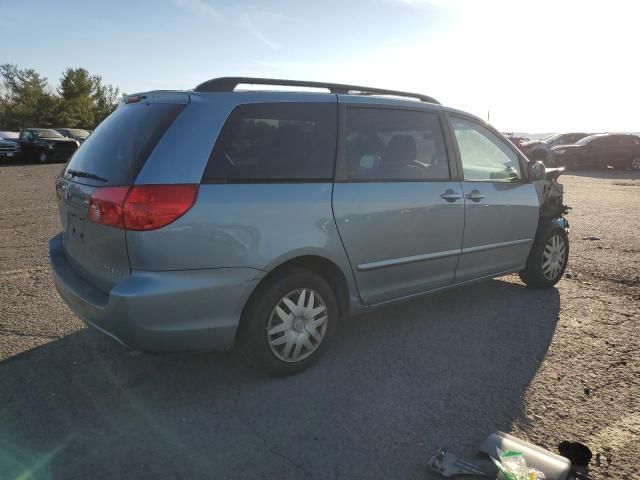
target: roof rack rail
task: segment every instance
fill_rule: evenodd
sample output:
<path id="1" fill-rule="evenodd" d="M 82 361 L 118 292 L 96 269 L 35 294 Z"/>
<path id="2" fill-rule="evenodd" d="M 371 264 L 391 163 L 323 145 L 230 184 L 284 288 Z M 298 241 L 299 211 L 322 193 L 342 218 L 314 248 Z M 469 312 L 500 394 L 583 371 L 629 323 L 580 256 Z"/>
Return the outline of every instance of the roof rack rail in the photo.
<path id="1" fill-rule="evenodd" d="M 305 87 L 318 88 L 324 88 L 335 94 L 342 94 L 357 93 L 367 95 L 385 95 L 414 98 L 424 102 L 437 104 L 441 103 L 432 97 L 423 94 L 392 90 L 360 86 L 309 81 L 246 77 L 222 77 L 209 80 L 198 85 L 194 90 L 196 92 L 232 92 L 239 84 Z"/>

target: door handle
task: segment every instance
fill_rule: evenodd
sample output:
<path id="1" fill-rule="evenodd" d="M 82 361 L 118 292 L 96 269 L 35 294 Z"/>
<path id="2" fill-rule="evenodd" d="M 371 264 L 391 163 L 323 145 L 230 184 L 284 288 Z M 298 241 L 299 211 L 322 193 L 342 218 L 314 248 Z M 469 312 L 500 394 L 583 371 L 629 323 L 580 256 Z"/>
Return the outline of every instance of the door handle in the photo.
<path id="1" fill-rule="evenodd" d="M 466 198 L 475 202 L 479 202 L 481 200 L 485 198 L 485 195 L 481 194 L 479 190 L 472 190 L 470 193 L 466 194 Z"/>
<path id="2" fill-rule="evenodd" d="M 453 202 L 462 198 L 462 195 L 456 192 L 452 189 L 448 189 L 440 196 L 448 202 Z"/>

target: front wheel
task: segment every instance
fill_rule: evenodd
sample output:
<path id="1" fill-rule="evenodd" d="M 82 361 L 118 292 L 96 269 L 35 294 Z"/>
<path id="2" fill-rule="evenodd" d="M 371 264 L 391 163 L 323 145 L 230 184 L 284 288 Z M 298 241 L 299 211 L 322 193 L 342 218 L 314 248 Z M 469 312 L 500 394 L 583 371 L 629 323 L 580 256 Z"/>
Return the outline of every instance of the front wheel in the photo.
<path id="1" fill-rule="evenodd" d="M 43 151 L 38 156 L 38 158 L 39 162 L 43 164 L 48 163 L 49 160 L 48 157 L 47 153 Z"/>
<path id="2" fill-rule="evenodd" d="M 322 276 L 306 270 L 295 270 L 276 275 L 258 288 L 245 309 L 238 334 L 239 351 L 251 365 L 274 375 L 287 375 L 299 372 L 309 367 L 322 355 L 335 333 L 339 316 L 337 302 L 334 292 Z"/>
<path id="3" fill-rule="evenodd" d="M 519 274 L 522 281 L 528 286 L 534 288 L 549 288 L 553 286 L 562 278 L 568 262 L 569 250 L 569 242 L 567 232 L 561 227 L 552 223 L 548 223 L 542 226 L 535 239 L 524 269 Z"/>
<path id="4" fill-rule="evenodd" d="M 640 156 L 636 157 L 635 157 L 631 160 L 630 167 L 631 169 L 635 171 L 640 171 Z"/>

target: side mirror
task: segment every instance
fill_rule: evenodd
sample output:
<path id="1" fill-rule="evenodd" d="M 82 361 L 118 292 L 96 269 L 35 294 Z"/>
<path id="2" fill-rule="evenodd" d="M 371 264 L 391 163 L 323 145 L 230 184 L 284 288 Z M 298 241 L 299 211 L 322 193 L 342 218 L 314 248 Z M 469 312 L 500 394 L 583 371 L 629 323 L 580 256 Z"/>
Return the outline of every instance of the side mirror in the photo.
<path id="1" fill-rule="evenodd" d="M 546 176 L 546 167 L 542 161 L 537 161 L 530 164 L 529 169 L 529 177 L 531 181 L 538 181 L 545 180 Z"/>

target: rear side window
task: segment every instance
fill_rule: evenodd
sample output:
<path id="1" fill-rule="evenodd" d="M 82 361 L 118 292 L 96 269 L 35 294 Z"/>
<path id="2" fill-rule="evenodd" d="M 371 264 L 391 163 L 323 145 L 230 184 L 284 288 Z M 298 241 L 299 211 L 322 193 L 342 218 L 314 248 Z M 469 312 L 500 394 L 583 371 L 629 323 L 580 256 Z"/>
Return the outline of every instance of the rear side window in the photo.
<path id="1" fill-rule="evenodd" d="M 129 185 L 133 184 L 144 163 L 162 136 L 184 108 L 185 104 L 143 103 L 120 106 L 95 129 L 73 156 L 65 170 L 65 178 L 71 178 L 67 171 L 83 172 L 104 179 L 100 185 Z"/>
<path id="2" fill-rule="evenodd" d="M 443 137 L 437 113 L 375 108 L 348 108 L 347 113 L 345 140 L 345 155 L 348 171 L 348 179 L 354 181 L 412 181 L 449 179 L 449 169 Z"/>
<path id="3" fill-rule="evenodd" d="M 337 115 L 337 103 L 273 103 L 241 105 L 235 108 L 227 120 L 214 147 L 203 177 L 204 182 L 316 181 L 332 180 L 336 147 Z"/>
<path id="4" fill-rule="evenodd" d="M 629 136 L 624 136 L 620 137 L 621 139 L 621 144 L 624 145 L 636 145 L 640 144 L 640 138 L 632 136 L 633 135 L 627 135 Z"/>

